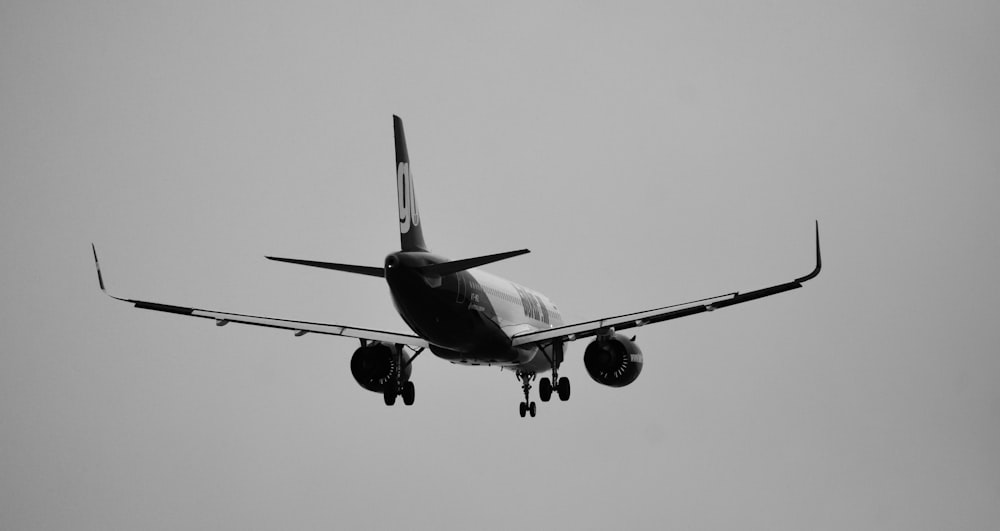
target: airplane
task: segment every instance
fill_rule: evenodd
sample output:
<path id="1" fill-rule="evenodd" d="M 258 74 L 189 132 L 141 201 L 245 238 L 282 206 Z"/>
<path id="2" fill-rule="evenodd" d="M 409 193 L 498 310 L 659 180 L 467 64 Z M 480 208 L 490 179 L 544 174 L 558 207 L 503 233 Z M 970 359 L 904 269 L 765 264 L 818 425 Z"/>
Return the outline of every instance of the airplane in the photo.
<path id="1" fill-rule="evenodd" d="M 564 322 L 560 308 L 545 294 L 478 269 L 482 266 L 530 252 L 526 249 L 455 260 L 430 252 L 423 235 L 423 222 L 418 208 L 402 120 L 394 115 L 397 199 L 401 249 L 385 256 L 383 267 L 379 267 L 267 256 L 269 260 L 383 278 L 387 283 L 395 309 L 413 333 L 403 333 L 316 322 L 299 321 L 226 312 L 117 297 L 107 291 L 97 256 L 96 246 L 92 245 L 100 289 L 111 298 L 133 304 L 136 308 L 214 320 L 218 327 L 234 323 L 294 331 L 294 335 L 317 334 L 348 337 L 361 341 L 349 362 L 353 377 L 362 388 L 382 395 L 385 404 L 392 407 L 400 396 L 407 407 L 415 402 L 415 387 L 411 379 L 413 363 L 426 349 L 442 359 L 458 365 L 499 367 L 516 375 L 525 399 L 519 403 L 519 415 L 536 417 L 537 405 L 530 397 L 531 384 L 538 376 L 551 371 L 551 377 L 542 377 L 537 386 L 540 400 L 547 403 L 554 393 L 562 402 L 570 399 L 570 379 L 559 375 L 568 342 L 592 338 L 583 353 L 584 368 L 598 384 L 618 388 L 634 383 L 643 368 L 643 355 L 634 338 L 621 333 L 633 328 L 712 311 L 796 289 L 820 274 L 821 262 L 818 220 L 815 224 L 815 266 L 811 273 L 788 282 L 746 292 L 736 292 L 636 312 L 568 324 Z"/>

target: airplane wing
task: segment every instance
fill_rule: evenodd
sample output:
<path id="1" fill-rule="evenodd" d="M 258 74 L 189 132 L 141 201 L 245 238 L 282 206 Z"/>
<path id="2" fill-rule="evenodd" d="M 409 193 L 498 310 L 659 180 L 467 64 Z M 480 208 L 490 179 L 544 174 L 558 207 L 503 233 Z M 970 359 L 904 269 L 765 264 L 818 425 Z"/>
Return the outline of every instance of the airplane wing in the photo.
<path id="1" fill-rule="evenodd" d="M 820 251 L 818 221 L 816 227 L 816 264 L 814 270 L 809 274 L 792 281 L 743 293 L 736 292 L 643 311 L 573 324 L 515 335 L 512 340 L 513 347 L 533 344 L 543 345 L 560 341 L 572 341 L 583 338 L 623 330 L 711 311 L 781 293 L 802 287 L 803 283 L 819 275 L 822 265 Z"/>
<path id="2" fill-rule="evenodd" d="M 111 298 L 133 304 L 137 308 L 215 320 L 217 327 L 235 323 L 294 331 L 296 337 L 311 333 L 355 338 L 364 340 L 381 341 L 421 348 L 426 348 L 430 344 L 425 340 L 415 335 L 314 322 L 299 321 L 226 312 L 165 304 L 161 303 L 123 298 L 112 295 L 106 290 L 97 257 L 96 248 L 92 245 L 101 290 Z"/>

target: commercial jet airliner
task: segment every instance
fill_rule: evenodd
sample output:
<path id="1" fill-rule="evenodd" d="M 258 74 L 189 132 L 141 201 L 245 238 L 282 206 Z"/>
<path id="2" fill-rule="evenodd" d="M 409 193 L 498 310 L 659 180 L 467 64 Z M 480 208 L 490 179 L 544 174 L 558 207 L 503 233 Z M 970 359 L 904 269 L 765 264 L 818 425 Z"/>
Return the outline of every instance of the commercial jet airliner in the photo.
<path id="1" fill-rule="evenodd" d="M 424 238 L 401 118 L 394 116 L 397 197 L 401 249 L 386 256 L 383 267 L 376 267 L 287 258 L 266 257 L 276 261 L 385 278 L 395 307 L 413 333 L 402 333 L 315 322 L 307 322 L 239 314 L 116 297 L 107 292 L 93 245 L 100 289 L 113 298 L 133 304 L 137 308 L 214 320 L 217 326 L 235 323 L 293 331 L 295 336 L 318 334 L 349 337 L 361 340 L 350 361 L 351 374 L 362 388 L 381 394 L 386 405 L 392 406 L 400 396 L 404 404 L 413 405 L 416 390 L 411 379 L 412 362 L 426 350 L 451 363 L 476 366 L 497 366 L 514 374 L 521 385 L 524 399 L 519 406 L 520 417 L 536 416 L 536 403 L 530 399 L 531 381 L 551 370 L 551 377 L 542 377 L 537 386 L 540 400 L 547 403 L 554 392 L 562 402 L 570 398 L 570 380 L 558 374 L 565 359 L 566 343 L 593 337 L 583 352 L 583 363 L 592 380 L 609 387 L 623 387 L 637 380 L 643 365 L 643 355 L 634 338 L 620 332 L 646 325 L 715 310 L 796 289 L 819 274 L 821 267 L 818 221 L 815 239 L 816 264 L 812 272 L 795 280 L 747 292 L 737 292 L 636 312 L 566 325 L 559 307 L 542 293 L 478 269 L 485 265 L 530 252 L 525 249 L 453 261 L 431 252 Z"/>

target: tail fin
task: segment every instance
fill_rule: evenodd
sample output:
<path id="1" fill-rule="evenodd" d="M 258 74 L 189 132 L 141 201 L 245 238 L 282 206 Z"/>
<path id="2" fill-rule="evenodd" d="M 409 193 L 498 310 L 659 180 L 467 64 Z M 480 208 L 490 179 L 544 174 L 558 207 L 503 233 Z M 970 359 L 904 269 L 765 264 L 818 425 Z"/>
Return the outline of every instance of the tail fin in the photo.
<path id="1" fill-rule="evenodd" d="M 395 147 L 397 171 L 397 187 L 399 219 L 399 225 L 402 251 L 428 251 L 423 237 L 420 217 L 415 194 L 412 175 L 409 165 L 409 160 L 402 121 L 399 117 L 394 115 L 393 119 L 394 123 Z"/>

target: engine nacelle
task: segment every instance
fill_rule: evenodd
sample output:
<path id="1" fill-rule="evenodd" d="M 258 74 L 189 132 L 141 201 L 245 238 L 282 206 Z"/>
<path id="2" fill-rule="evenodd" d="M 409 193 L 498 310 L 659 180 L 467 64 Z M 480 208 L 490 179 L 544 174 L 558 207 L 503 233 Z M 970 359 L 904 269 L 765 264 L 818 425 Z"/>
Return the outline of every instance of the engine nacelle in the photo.
<path id="1" fill-rule="evenodd" d="M 593 380 L 601 384 L 613 387 L 623 387 L 633 382 L 640 374 L 643 363 L 643 357 L 640 348 L 631 340 L 620 334 L 615 334 L 611 337 L 599 339 L 592 342 L 587 346 L 584 356 L 584 363 L 587 371 Z"/>
<path id="2" fill-rule="evenodd" d="M 400 382 L 408 381 L 411 373 L 410 356 L 399 346 L 391 343 L 379 342 L 362 346 L 355 351 L 351 359 L 351 373 L 361 387 L 374 392 L 382 393 L 386 383 L 394 379 L 399 368 L 397 364 L 402 365 Z"/>

